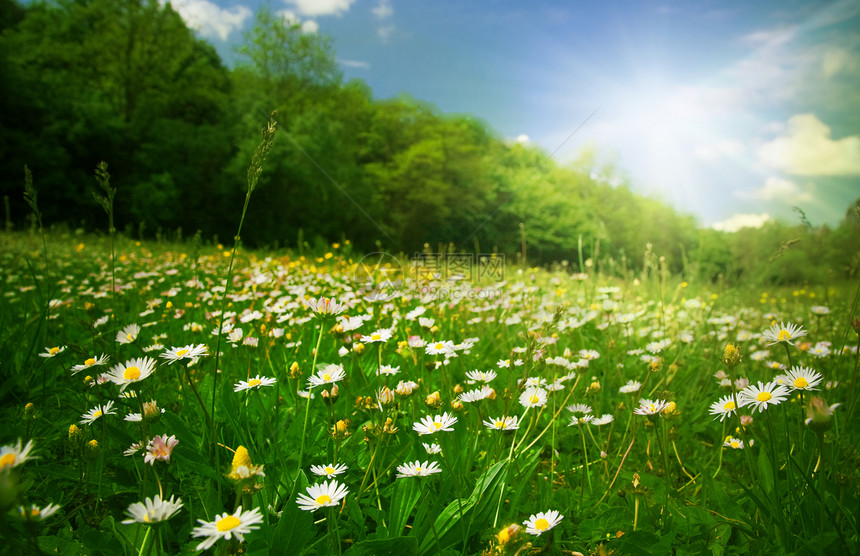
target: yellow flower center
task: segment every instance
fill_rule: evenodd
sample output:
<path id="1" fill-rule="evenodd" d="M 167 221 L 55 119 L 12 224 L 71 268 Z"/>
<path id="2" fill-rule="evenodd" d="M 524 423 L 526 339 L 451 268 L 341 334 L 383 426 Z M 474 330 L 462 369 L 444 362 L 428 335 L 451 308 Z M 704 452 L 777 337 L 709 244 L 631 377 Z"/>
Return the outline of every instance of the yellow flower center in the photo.
<path id="1" fill-rule="evenodd" d="M 0 469 L 4 469 L 10 467 L 14 465 L 16 460 L 16 457 L 14 453 L 8 453 L 0 458 Z"/>
<path id="2" fill-rule="evenodd" d="M 128 341 L 133 341 L 134 339 L 134 335 L 130 333 L 126 336 Z"/>
<path id="3" fill-rule="evenodd" d="M 176 352 L 177 357 L 182 357 L 188 353 L 190 351 L 187 349 L 181 349 Z"/>
<path id="4" fill-rule="evenodd" d="M 728 401 L 723 407 L 724 411 L 728 412 L 735 409 L 736 405 L 734 401 Z"/>
<path id="5" fill-rule="evenodd" d="M 216 523 L 216 527 L 218 531 L 222 532 L 231 530 L 240 525 L 241 525 L 240 519 L 236 517 L 231 515 L 223 518 Z"/>
<path id="6" fill-rule="evenodd" d="M 153 521 L 148 513 L 144 515 L 143 520 L 145 523 L 149 523 Z"/>
<path id="7" fill-rule="evenodd" d="M 777 340 L 780 341 L 786 341 L 790 339 L 791 337 L 791 333 L 784 329 L 781 329 L 777 336 Z"/>
<path id="8" fill-rule="evenodd" d="M 541 518 L 537 520 L 536 519 L 534 526 L 536 530 L 543 531 L 549 528 L 549 522 L 545 518 Z"/>
<path id="9" fill-rule="evenodd" d="M 371 335 L 371 339 L 375 341 L 381 340 L 381 334 L 377 334 L 375 333 Z"/>
<path id="10" fill-rule="evenodd" d="M 59 351 L 59 347 L 53 347 L 49 349 L 49 353 L 53 355 L 58 353 Z"/>
<path id="11" fill-rule="evenodd" d="M 759 393 L 756 397 L 757 401 L 762 402 L 766 402 L 772 399 L 772 394 L 766 391 L 764 391 Z"/>
<path id="12" fill-rule="evenodd" d="M 436 343 L 438 344 L 435 344 L 435 349 L 440 350 L 441 350 L 444 348 L 444 344 L 440 343 Z"/>
<path id="13" fill-rule="evenodd" d="M 333 474 L 335 471 L 334 467 L 328 466 L 324 468 L 326 469 L 325 470 L 326 474 Z"/>
<path id="14" fill-rule="evenodd" d="M 94 365 L 96 361 L 94 358 L 90 358 L 86 360 L 84 364 L 89 367 L 90 366 Z"/>
<path id="15" fill-rule="evenodd" d="M 249 388 L 250 387 L 258 386 L 261 384 L 261 380 L 255 378 L 248 381 Z"/>
<path id="16" fill-rule="evenodd" d="M 416 467 L 415 470 L 416 473 L 420 473 L 422 470 L 423 469 L 419 466 L 420 467 Z"/>
<path id="17" fill-rule="evenodd" d="M 535 404 L 539 403 L 540 399 L 537 395 L 532 395 L 529 399 L 529 403 L 531 404 Z"/>
<path id="18" fill-rule="evenodd" d="M 245 447 L 239 446 L 236 450 L 232 462 L 232 470 L 235 472 L 238 467 L 243 466 L 250 468 L 252 464 L 248 451 Z"/>
<path id="19" fill-rule="evenodd" d="M 434 421 L 433 425 L 437 430 L 441 429 L 442 425 L 442 423 L 438 421 Z"/>
<path id="20" fill-rule="evenodd" d="M 123 376 L 124 380 L 134 381 L 138 380 L 141 374 L 139 368 L 133 366 L 125 369 Z"/>
<path id="21" fill-rule="evenodd" d="M 101 410 L 96 410 L 93 414 L 93 419 L 95 419 L 100 417 L 103 415 L 103 411 Z"/>
<path id="22" fill-rule="evenodd" d="M 38 517 L 40 514 L 40 509 L 36 507 L 35 507 L 31 509 L 31 517 Z"/>
<path id="23" fill-rule="evenodd" d="M 321 506 L 327 504 L 331 502 L 331 500 L 330 496 L 324 494 L 316 498 L 315 502 Z"/>
<path id="24" fill-rule="evenodd" d="M 504 421 L 500 420 L 497 420 L 495 423 L 496 428 L 499 429 L 504 428 L 505 424 Z"/>
<path id="25" fill-rule="evenodd" d="M 737 440 L 733 440 L 730 444 L 732 448 L 736 449 L 739 448 L 739 443 Z"/>
<path id="26" fill-rule="evenodd" d="M 806 388 L 809 384 L 805 377 L 799 377 L 795 379 L 794 383 L 793 383 L 796 388 L 801 389 Z"/>
<path id="27" fill-rule="evenodd" d="M 656 413 L 657 409 L 657 408 L 655 404 L 649 404 L 648 408 L 647 406 L 648 411 L 652 413 Z"/>

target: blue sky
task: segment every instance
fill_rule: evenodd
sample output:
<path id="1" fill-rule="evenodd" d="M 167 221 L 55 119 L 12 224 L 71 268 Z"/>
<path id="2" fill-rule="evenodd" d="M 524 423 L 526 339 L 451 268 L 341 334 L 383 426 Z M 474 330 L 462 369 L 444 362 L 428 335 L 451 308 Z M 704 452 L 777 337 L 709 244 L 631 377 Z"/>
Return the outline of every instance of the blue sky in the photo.
<path id="1" fill-rule="evenodd" d="M 305 30 L 331 36 L 344 77 L 364 80 L 381 99 L 405 92 L 448 113 L 468 113 L 479 117 L 502 138 L 532 142 L 563 165 L 590 151 L 597 161 L 615 164 L 638 193 L 660 198 L 695 216 L 702 225 L 730 229 L 774 219 L 797 221 L 792 207 L 800 206 L 813 224 L 837 224 L 860 189 L 860 1 L 850 1 L 565 1 L 269 0 L 272 10 L 302 24 Z M 227 61 L 262 0 L 173 0 L 172 5 L 201 36 L 212 42 Z"/>

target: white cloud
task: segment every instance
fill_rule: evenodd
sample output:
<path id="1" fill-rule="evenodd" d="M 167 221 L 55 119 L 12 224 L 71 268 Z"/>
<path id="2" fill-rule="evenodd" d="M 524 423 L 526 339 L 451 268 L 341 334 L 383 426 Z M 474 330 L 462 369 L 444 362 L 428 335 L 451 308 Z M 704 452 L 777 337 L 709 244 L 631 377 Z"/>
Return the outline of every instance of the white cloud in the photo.
<path id="1" fill-rule="evenodd" d="M 516 137 L 515 141 L 518 143 L 524 144 L 529 143 L 530 139 L 528 135 L 524 134 L 521 134 Z"/>
<path id="2" fill-rule="evenodd" d="M 221 8 L 207 0 L 172 0 L 171 5 L 174 10 L 179 13 L 189 27 L 197 30 L 203 37 L 216 38 L 226 41 L 231 33 L 243 27 L 245 21 L 252 16 L 252 11 L 247 6 L 238 5 L 227 8 Z M 162 4 L 166 3 L 162 0 Z"/>
<path id="3" fill-rule="evenodd" d="M 385 19 L 392 16 L 394 12 L 393 8 L 391 4 L 390 0 L 379 0 L 379 3 L 372 10 L 375 16 L 380 19 Z"/>
<path id="4" fill-rule="evenodd" d="M 303 32 L 306 33 L 311 34 L 315 33 L 319 30 L 319 26 L 317 22 L 313 20 L 307 20 L 302 23 L 301 27 Z"/>
<path id="5" fill-rule="evenodd" d="M 758 151 L 759 160 L 767 166 L 785 171 L 792 174 L 808 176 L 815 175 L 840 176 L 851 175 L 860 175 L 860 136 L 854 135 L 835 140 L 831 138 L 831 129 L 812 114 L 800 114 L 789 118 L 786 134 L 762 145 Z"/>
<path id="6" fill-rule="evenodd" d="M 386 26 L 381 26 L 377 29 L 377 33 L 380 39 L 385 42 L 391 37 L 396 29 L 395 25 L 384 25 Z"/>
<path id="7" fill-rule="evenodd" d="M 814 198 L 813 193 L 807 189 L 802 188 L 792 181 L 776 177 L 770 177 L 765 180 L 765 184 L 761 187 L 750 192 L 741 193 L 739 196 L 767 201 L 777 201 L 787 204 L 797 204 L 811 202 Z"/>
<path id="8" fill-rule="evenodd" d="M 823 53 L 822 60 L 822 73 L 826 79 L 834 76 L 851 64 L 851 55 L 846 51 L 840 48 L 830 48 Z"/>
<path id="9" fill-rule="evenodd" d="M 746 227 L 753 228 L 758 228 L 762 226 L 767 222 L 772 220 L 771 216 L 767 213 L 759 214 L 736 214 L 727 219 L 712 225 L 712 228 L 719 231 L 734 232 Z"/>
<path id="10" fill-rule="evenodd" d="M 339 59 L 338 62 L 343 66 L 355 68 L 368 69 L 370 68 L 370 64 L 365 61 L 353 60 L 343 59 Z"/>
<path id="11" fill-rule="evenodd" d="M 287 4 L 294 6 L 299 13 L 306 16 L 324 16 L 331 15 L 340 16 L 344 12 L 349 11 L 351 5 L 356 0 L 286 0 Z"/>

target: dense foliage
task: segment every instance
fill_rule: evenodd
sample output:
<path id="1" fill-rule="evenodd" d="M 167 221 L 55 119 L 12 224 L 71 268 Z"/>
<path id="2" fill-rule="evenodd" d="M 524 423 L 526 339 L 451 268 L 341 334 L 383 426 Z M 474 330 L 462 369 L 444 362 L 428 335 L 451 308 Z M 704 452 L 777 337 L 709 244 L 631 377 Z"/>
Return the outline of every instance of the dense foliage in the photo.
<path id="1" fill-rule="evenodd" d="M 243 238 L 249 245 L 294 246 L 351 239 L 359 249 L 410 253 L 452 243 L 456 251 L 522 253 L 533 263 L 568 260 L 574 267 L 602 260 L 618 274 L 644 269 L 646 242 L 664 257 L 668 268 L 705 281 L 751 279 L 778 282 L 804 282 L 857 275 L 860 222 L 852 210 L 836 229 L 774 224 L 730 234 L 698 228 L 695 221 L 662 203 L 631 193 L 626 176 L 611 166 L 599 166 L 589 154 L 561 167 L 536 147 L 508 142 L 470 115 L 443 115 L 426 103 L 407 97 L 378 100 L 363 82 L 342 80 L 329 39 L 286 24 L 266 8 L 259 12 L 234 68 L 226 68 L 211 45 L 195 37 L 172 7 L 154 0 L 58 0 L 21 6 L 13 0 L 1 0 L 0 13 L 0 193 L 8 198 L 7 222 L 21 228 L 28 214 L 21 195 L 25 163 L 32 171 L 46 221 L 89 230 L 99 229 L 98 208 L 91 198 L 93 168 L 106 160 L 118 190 L 117 219 L 129 236 L 152 237 L 163 233 L 231 237 L 242 200 L 245 168 L 256 143 L 255 131 L 271 110 L 278 109 L 281 132 L 247 216 L 256 223 Z"/>

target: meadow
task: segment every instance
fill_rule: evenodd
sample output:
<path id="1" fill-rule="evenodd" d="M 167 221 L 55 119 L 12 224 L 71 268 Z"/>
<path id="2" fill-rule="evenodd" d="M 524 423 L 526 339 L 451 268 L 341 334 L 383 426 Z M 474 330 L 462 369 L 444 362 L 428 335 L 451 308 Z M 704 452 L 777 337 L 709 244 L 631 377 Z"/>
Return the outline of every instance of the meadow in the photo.
<path id="1" fill-rule="evenodd" d="M 856 284 L 783 289 L 713 289 L 663 273 L 656 253 L 653 266 L 626 278 L 567 268 L 517 268 L 500 257 L 479 258 L 439 252 L 409 259 L 354 253 L 348 241 L 316 253 L 250 251 L 192 239 L 181 243 L 136 241 L 123 237 L 33 231 L 0 234 L 4 275 L 0 304 L 2 391 L 0 478 L 1 533 L 12 554 L 325 554 L 683 554 L 856 553 L 860 539 L 856 407 L 858 322 Z"/>

